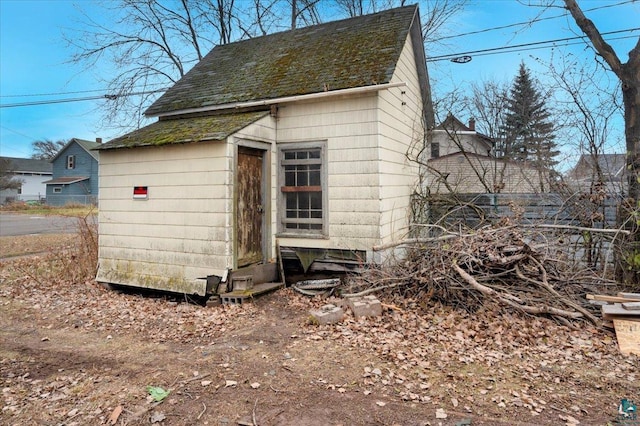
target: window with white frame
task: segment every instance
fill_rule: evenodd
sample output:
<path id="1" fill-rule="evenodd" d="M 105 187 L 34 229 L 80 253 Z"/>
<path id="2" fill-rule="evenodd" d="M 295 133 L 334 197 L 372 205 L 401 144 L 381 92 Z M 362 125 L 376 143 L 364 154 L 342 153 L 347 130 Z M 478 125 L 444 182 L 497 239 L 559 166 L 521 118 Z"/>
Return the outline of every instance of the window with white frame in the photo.
<path id="1" fill-rule="evenodd" d="M 67 161 L 67 169 L 74 169 L 75 167 L 76 159 L 75 155 L 69 155 L 66 157 Z"/>
<path id="2" fill-rule="evenodd" d="M 279 215 L 282 233 L 321 235 L 326 232 L 326 162 L 324 158 L 325 144 L 321 142 L 294 144 L 281 148 L 279 153 L 280 165 L 281 198 Z"/>

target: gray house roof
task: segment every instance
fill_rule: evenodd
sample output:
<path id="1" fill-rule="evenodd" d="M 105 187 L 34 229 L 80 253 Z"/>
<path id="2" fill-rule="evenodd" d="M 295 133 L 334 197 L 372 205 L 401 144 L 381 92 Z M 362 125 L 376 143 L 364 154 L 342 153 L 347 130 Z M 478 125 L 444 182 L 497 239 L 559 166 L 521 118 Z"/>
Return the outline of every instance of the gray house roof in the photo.
<path id="1" fill-rule="evenodd" d="M 8 160 L 10 164 L 8 172 L 19 173 L 31 173 L 52 174 L 52 169 L 53 167 L 49 160 L 43 160 L 29 159 L 9 157 L 0 157 L 0 159 Z"/>
<path id="2" fill-rule="evenodd" d="M 625 154 L 615 153 L 610 154 L 599 154 L 597 157 L 597 164 L 602 172 L 604 180 L 612 182 L 617 181 L 622 181 L 625 175 L 626 167 L 626 158 Z M 575 167 L 570 171 L 569 176 L 575 179 L 592 179 L 596 163 L 591 155 L 582 154 Z"/>
<path id="3" fill-rule="evenodd" d="M 177 144 L 204 141 L 215 141 L 222 140 L 268 114 L 266 111 L 225 114 L 166 120 L 160 120 L 147 126 L 115 139 L 96 148 L 100 150 L 145 146 L 157 146 L 169 144 Z"/>
<path id="4" fill-rule="evenodd" d="M 54 162 L 55 158 L 56 159 L 63 154 L 63 153 L 71 144 L 76 143 L 80 146 L 97 161 L 99 161 L 99 153 L 93 149 L 100 147 L 102 143 L 94 142 L 75 138 L 71 138 L 64 147 L 60 149 L 56 155 L 49 161 Z"/>
<path id="5" fill-rule="evenodd" d="M 453 115 L 449 113 L 444 121 L 434 128 L 434 130 L 443 130 L 451 132 L 461 131 L 474 132 L 476 133 L 477 140 L 481 143 L 485 145 L 487 149 L 491 149 L 493 147 L 494 143 L 493 139 L 475 130 L 475 122 L 473 129 L 459 120 L 458 118 Z"/>
<path id="6" fill-rule="evenodd" d="M 388 83 L 393 73 L 402 49 L 414 22 L 417 21 L 419 34 L 419 20 L 417 6 L 407 6 L 378 13 L 279 33 L 223 45 L 217 46 L 178 82 L 149 107 L 145 114 L 151 116 L 160 116 L 168 112 L 257 100 L 261 100 Z M 419 66 L 425 63 L 422 55 Z"/>
<path id="7" fill-rule="evenodd" d="M 427 123 L 434 121 L 418 9 L 416 5 L 393 9 L 378 13 L 274 34 L 233 43 L 217 46 L 180 80 L 149 107 L 145 114 L 160 117 L 159 121 L 108 142 L 95 149 L 102 150 L 194 142 L 209 140 L 222 140 L 268 114 L 269 106 L 260 102 L 317 93 L 389 83 L 408 37 L 411 34 Z M 242 102 L 257 102 L 249 108 Z"/>

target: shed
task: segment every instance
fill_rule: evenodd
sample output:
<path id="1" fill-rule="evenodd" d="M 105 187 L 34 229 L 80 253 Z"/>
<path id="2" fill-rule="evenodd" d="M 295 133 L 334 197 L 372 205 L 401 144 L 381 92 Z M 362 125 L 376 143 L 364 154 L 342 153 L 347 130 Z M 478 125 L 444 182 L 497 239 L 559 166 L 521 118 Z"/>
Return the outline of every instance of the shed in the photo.
<path id="1" fill-rule="evenodd" d="M 349 265 L 381 261 L 384 256 L 373 247 L 403 238 L 408 231 L 411 193 L 419 183 L 419 166 L 407 158 L 423 149 L 426 127 L 433 127 L 433 115 L 418 6 L 408 6 L 377 13 L 217 46 L 145 112 L 157 122 L 100 145 L 99 282 L 201 295 L 229 291 L 229 278 L 249 270 L 254 279 L 277 264 L 278 246 L 297 258 L 306 270 L 312 264 L 336 258 Z"/>

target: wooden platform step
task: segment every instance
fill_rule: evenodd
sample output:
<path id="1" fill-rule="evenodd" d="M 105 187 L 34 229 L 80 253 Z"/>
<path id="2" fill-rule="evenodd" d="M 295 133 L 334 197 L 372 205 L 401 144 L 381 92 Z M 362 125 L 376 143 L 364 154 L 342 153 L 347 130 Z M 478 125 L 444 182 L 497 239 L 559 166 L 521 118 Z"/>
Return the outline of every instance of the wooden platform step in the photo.
<path id="1" fill-rule="evenodd" d="M 249 302 L 255 297 L 268 292 L 284 287 L 284 283 L 280 282 L 268 282 L 255 285 L 249 290 L 234 291 L 220 295 L 220 297 L 222 304 L 241 304 Z"/>

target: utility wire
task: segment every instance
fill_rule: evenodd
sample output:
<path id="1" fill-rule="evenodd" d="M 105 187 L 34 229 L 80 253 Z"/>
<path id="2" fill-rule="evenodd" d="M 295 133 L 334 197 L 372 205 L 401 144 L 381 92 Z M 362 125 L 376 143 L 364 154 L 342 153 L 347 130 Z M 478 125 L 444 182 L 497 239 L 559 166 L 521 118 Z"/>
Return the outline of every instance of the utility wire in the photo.
<path id="1" fill-rule="evenodd" d="M 495 53 L 496 52 L 527 47 L 538 46 L 545 44 L 550 44 L 575 40 L 584 40 L 587 36 L 578 36 L 574 37 L 527 43 L 515 45 L 484 49 L 436 56 L 426 58 L 427 62 L 431 62 L 451 59 L 460 56 L 486 54 L 489 52 Z M 608 32 L 606 32 L 601 34 L 602 36 L 640 30 L 640 27 L 628 29 Z"/>
<path id="2" fill-rule="evenodd" d="M 571 43 L 567 42 L 556 46 L 541 46 L 533 47 L 515 48 L 512 50 L 507 50 L 496 52 L 490 52 L 474 54 L 473 56 L 476 57 L 492 55 L 507 53 L 515 53 L 525 51 L 530 51 L 543 49 L 547 49 L 555 47 L 578 45 L 584 44 L 584 42 L 575 42 Z M 627 39 L 630 38 L 635 38 L 635 36 L 628 36 L 624 37 L 611 38 L 607 41 Z M 449 59 L 453 59 L 462 56 L 460 55 L 456 55 Z M 445 59 L 439 59 L 436 61 L 447 60 Z"/>
<path id="3" fill-rule="evenodd" d="M 92 89 L 90 90 L 71 91 L 65 92 L 42 93 L 38 94 L 29 94 L 7 95 L 0 95 L 0 98 L 29 97 L 48 96 L 54 96 L 75 94 L 88 93 L 95 93 L 99 92 L 103 93 L 107 90 L 103 89 Z M 159 86 L 164 85 L 164 83 L 150 83 L 143 87 Z"/>
<path id="4" fill-rule="evenodd" d="M 95 96 L 80 97 L 37 101 L 22 102 L 6 104 L 0 104 L 0 108 L 8 108 L 30 106 L 44 105 L 64 103 L 84 101 L 103 99 L 108 100 L 114 100 L 121 97 L 126 97 L 131 96 L 142 95 L 165 92 L 167 88 L 149 91 L 135 92 L 119 95 L 113 95 L 107 94 Z"/>
<path id="5" fill-rule="evenodd" d="M 538 18 L 528 21 L 510 24 L 473 31 L 449 36 L 445 36 L 431 40 L 434 42 L 449 39 L 478 34 L 525 25 L 530 25 L 539 22 L 554 19 L 565 17 L 566 13 L 564 14 Z M 584 10 L 584 12 L 589 12 L 597 10 L 619 6 L 630 3 L 632 3 L 637 0 L 628 0 L 623 2 L 612 4 L 607 5 Z"/>
<path id="6" fill-rule="evenodd" d="M 426 62 L 434 62 L 453 59 L 457 57 L 472 55 L 477 56 L 484 56 L 492 54 L 506 53 L 510 53 L 528 50 L 534 50 L 552 47 L 541 45 L 565 42 L 576 40 L 584 40 L 587 36 L 577 36 L 566 38 L 520 44 L 511 46 L 507 46 L 492 48 L 435 56 L 426 58 Z M 103 99 L 112 100 L 122 97 L 160 93 L 168 90 L 168 88 L 156 89 L 157 90 L 134 92 L 120 95 L 106 94 L 92 96 L 35 101 L 21 102 L 5 104 L 0 104 L 0 108 L 8 108 L 43 105 L 66 103 Z M 15 95 L 2 95 L 1 97 L 21 97 L 44 96 L 52 96 L 81 93 L 91 93 L 103 91 L 102 90 L 92 90 L 69 92 L 62 92 L 45 94 Z M 636 31 L 640 30 L 640 27 L 601 33 L 602 36 Z M 626 39 L 632 36 L 626 37 L 611 38 L 610 40 Z M 565 46 L 580 43 L 564 43 Z"/>

